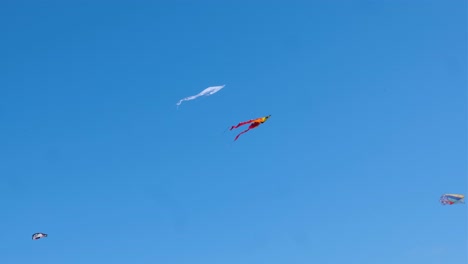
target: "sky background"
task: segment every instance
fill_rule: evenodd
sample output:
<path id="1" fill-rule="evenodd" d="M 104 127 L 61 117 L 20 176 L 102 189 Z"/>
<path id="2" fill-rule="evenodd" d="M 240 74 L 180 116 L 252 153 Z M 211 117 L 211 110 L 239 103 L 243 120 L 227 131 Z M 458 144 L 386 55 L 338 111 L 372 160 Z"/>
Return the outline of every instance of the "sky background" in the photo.
<path id="1" fill-rule="evenodd" d="M 467 46 L 467 1 L 391 0 L 327 1 L 35 1 L 7 0 L 0 3 L 0 124 L 0 198 L 2 238 L 0 244 L 2 264 L 42 263 L 53 264 L 154 264 L 262 264 L 354 263 L 359 264 L 468 263 L 467 205 L 441 206 L 438 198 L 444 193 L 467 193 Z M 238 131 L 224 131 L 238 122 L 271 114 L 269 121 L 232 142 Z M 226 84 L 225 88 L 211 96 L 185 102 L 176 110 L 177 101 L 211 86 Z M 32 242 L 31 235 L 36 232 L 49 233 L 49 238 Z"/>

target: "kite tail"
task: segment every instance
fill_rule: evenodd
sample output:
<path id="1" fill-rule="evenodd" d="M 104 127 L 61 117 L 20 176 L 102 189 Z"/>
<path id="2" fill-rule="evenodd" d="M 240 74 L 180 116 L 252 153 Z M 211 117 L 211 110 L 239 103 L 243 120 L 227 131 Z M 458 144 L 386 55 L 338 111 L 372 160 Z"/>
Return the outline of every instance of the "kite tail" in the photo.
<path id="1" fill-rule="evenodd" d="M 240 136 L 241 135 L 249 131 L 250 130 L 252 129 L 250 128 L 249 128 L 245 130 L 240 133 L 235 137 L 234 141 L 236 141 Z"/>
<path id="2" fill-rule="evenodd" d="M 233 126 L 229 129 L 231 130 L 237 128 L 246 124 L 248 124 L 254 121 L 255 120 L 251 120 L 243 122 L 242 122 L 236 125 L 237 126 Z"/>

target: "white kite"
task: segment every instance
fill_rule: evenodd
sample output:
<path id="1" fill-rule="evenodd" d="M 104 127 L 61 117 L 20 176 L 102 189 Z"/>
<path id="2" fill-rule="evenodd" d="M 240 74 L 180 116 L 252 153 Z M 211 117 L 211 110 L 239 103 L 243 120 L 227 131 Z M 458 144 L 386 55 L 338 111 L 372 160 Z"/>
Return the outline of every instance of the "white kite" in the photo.
<path id="1" fill-rule="evenodd" d="M 36 240 L 47 237 L 48 235 L 44 233 L 35 233 L 32 235 L 32 239 L 35 240 Z"/>
<path id="2" fill-rule="evenodd" d="M 177 107 L 184 101 L 192 100 L 197 98 L 201 96 L 208 96 L 214 94 L 226 86 L 224 85 L 220 85 L 222 86 L 215 86 L 209 87 L 203 90 L 203 91 L 196 95 L 187 97 L 182 99 L 177 103 Z"/>

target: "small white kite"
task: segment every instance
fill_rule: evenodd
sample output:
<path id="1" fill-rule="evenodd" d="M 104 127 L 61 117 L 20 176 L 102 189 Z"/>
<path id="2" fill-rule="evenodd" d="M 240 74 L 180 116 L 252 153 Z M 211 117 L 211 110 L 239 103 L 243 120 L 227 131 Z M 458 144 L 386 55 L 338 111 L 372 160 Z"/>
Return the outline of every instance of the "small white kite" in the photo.
<path id="1" fill-rule="evenodd" d="M 48 235 L 44 233 L 35 233 L 32 235 L 32 239 L 35 240 L 36 240 L 47 237 Z"/>
<path id="2" fill-rule="evenodd" d="M 177 108 L 183 101 L 187 101 L 195 99 L 201 96 L 208 96 L 214 94 L 226 86 L 224 85 L 220 85 L 222 86 L 215 86 L 209 87 L 203 90 L 203 91 L 196 95 L 187 97 L 180 100 L 177 104 Z"/>

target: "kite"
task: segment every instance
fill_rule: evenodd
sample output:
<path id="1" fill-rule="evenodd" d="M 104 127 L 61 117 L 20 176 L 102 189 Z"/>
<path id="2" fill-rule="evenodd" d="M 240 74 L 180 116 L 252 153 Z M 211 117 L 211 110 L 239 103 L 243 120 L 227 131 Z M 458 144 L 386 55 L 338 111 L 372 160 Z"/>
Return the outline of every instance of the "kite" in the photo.
<path id="1" fill-rule="evenodd" d="M 47 237 L 48 235 L 44 233 L 36 233 L 32 235 L 32 239 L 35 240 L 36 240 Z"/>
<path id="2" fill-rule="evenodd" d="M 208 96 L 214 94 L 226 86 L 224 85 L 220 85 L 222 86 L 215 86 L 209 87 L 205 89 L 201 92 L 199 94 L 187 97 L 182 99 L 176 104 L 177 106 L 177 107 L 184 101 L 194 100 L 195 99 L 201 96 Z"/>
<path id="3" fill-rule="evenodd" d="M 269 119 L 271 115 L 270 115 L 263 117 L 249 120 L 247 121 L 241 122 L 235 126 L 233 126 L 229 129 L 232 130 L 246 124 L 251 124 L 248 128 L 237 135 L 234 140 L 235 142 L 239 137 L 240 135 L 245 133 L 252 129 L 256 128 L 257 127 L 265 122 Z"/>
<path id="4" fill-rule="evenodd" d="M 451 205 L 455 204 L 464 203 L 464 195 L 458 194 L 445 194 L 441 196 L 440 201 L 442 205 Z"/>

